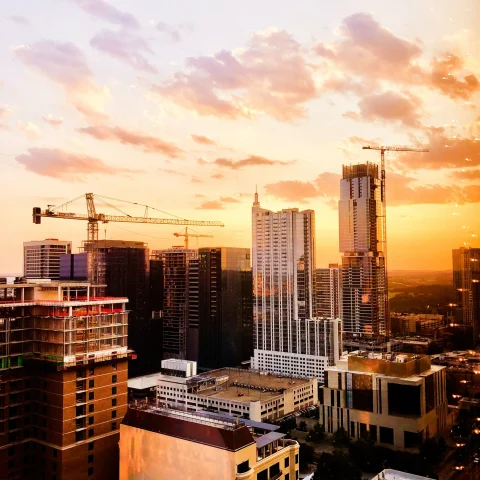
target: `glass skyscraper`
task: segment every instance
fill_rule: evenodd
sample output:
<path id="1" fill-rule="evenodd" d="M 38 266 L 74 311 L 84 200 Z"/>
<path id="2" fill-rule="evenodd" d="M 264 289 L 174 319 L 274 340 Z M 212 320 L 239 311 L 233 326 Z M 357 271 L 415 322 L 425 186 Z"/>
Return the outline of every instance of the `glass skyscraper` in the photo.
<path id="1" fill-rule="evenodd" d="M 346 336 L 361 336 L 382 337 L 389 334 L 388 301 L 388 294 L 386 268 L 385 207 L 378 165 L 367 162 L 363 164 L 343 166 L 343 177 L 340 184 L 339 219 L 340 250 L 343 254 L 342 261 L 342 311 L 343 331 Z"/>

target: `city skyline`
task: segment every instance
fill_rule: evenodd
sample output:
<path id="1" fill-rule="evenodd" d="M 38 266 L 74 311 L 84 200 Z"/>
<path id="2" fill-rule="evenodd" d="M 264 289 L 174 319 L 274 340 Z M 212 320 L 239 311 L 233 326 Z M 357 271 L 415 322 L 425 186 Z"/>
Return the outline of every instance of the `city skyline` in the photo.
<path id="1" fill-rule="evenodd" d="M 371 1 L 363 9 L 350 0 L 326 9 L 316 2 L 304 0 L 293 13 L 287 2 L 245 2 L 230 23 L 223 2 L 213 1 L 183 9 L 170 9 L 165 2 L 147 2 L 141 6 L 130 0 L 70 0 L 50 7 L 23 0 L 7 5 L 0 22 L 4 32 L 0 45 L 0 128 L 2 181 L 2 224 L 7 226 L 0 255 L 1 273 L 21 273 L 22 242 L 53 237 L 73 241 L 75 248 L 86 238 L 83 223 L 45 221 L 40 228 L 30 222 L 31 207 L 61 203 L 89 191 L 147 204 L 187 219 L 213 219 L 225 222 L 223 230 L 201 229 L 216 236 L 213 240 L 199 240 L 198 246 L 250 247 L 250 200 L 257 183 L 261 197 L 273 211 L 294 207 L 316 211 L 317 267 L 339 262 L 337 205 L 342 164 L 379 161 L 378 152 L 362 152 L 363 144 L 424 145 L 431 153 L 387 154 L 389 269 L 450 270 L 452 249 L 465 244 L 479 247 L 480 219 L 475 215 L 480 199 L 480 133 L 478 118 L 480 44 L 474 35 L 478 18 L 475 1 L 405 2 L 403 12 L 392 2 Z M 120 226 L 110 223 L 100 237 L 144 241 L 154 250 L 175 245 L 174 227 Z M 415 9 L 415 17 L 405 13 Z"/>

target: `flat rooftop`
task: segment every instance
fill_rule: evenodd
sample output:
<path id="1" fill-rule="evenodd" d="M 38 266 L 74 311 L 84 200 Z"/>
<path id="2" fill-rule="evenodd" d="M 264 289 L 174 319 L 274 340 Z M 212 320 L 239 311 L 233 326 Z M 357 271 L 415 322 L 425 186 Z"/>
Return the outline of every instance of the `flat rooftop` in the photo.
<path id="1" fill-rule="evenodd" d="M 160 371 L 159 373 L 156 373 L 128 379 L 128 388 L 142 390 L 148 388 L 156 387 L 158 380 L 161 375 Z"/>
<path id="2" fill-rule="evenodd" d="M 428 478 L 426 477 L 391 469 L 385 469 L 377 475 L 374 479 L 375 480 L 428 480 Z"/>
<path id="3" fill-rule="evenodd" d="M 227 368 L 215 370 L 196 376 L 198 377 L 218 379 L 229 379 L 224 382 L 199 391 L 198 395 L 247 403 L 254 401 L 267 401 L 279 396 L 286 390 L 302 385 L 306 385 L 310 383 L 311 379 L 301 378 L 297 378 L 239 369 Z"/>

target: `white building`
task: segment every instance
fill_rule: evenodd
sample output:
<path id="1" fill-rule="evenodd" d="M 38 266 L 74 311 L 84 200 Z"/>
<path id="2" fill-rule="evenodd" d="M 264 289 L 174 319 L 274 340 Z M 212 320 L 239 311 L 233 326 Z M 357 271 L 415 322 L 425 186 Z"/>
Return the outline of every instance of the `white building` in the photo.
<path id="1" fill-rule="evenodd" d="M 315 314 L 318 316 L 330 318 L 341 318 L 341 267 L 337 264 L 330 264 L 328 268 L 315 269 Z"/>
<path id="2" fill-rule="evenodd" d="M 270 374 L 266 372 L 260 372 L 231 368 L 224 368 L 197 375 L 187 376 L 187 367 L 181 372 L 177 364 L 172 371 L 162 363 L 162 374 L 158 375 L 157 392 L 157 399 L 160 405 L 183 409 L 188 412 L 207 410 L 256 421 L 273 420 L 280 418 L 290 413 L 311 407 L 318 403 L 318 383 L 316 378 L 295 378 Z"/>
<path id="3" fill-rule="evenodd" d="M 252 252 L 254 295 L 254 355 L 252 359 L 252 368 L 261 370 L 265 369 L 273 372 L 306 377 L 314 375 L 322 381 L 324 367 L 334 363 L 340 351 L 339 320 L 314 318 L 315 219 L 314 210 L 299 211 L 295 208 L 275 212 L 261 208 L 256 192 L 252 212 Z"/>
<path id="4" fill-rule="evenodd" d="M 340 428 L 344 428 L 352 438 L 361 438 L 367 431 L 377 443 L 398 448 L 415 448 L 424 440 L 434 435 L 445 427 L 447 419 L 446 368 L 431 364 L 429 355 L 409 354 L 353 352 L 341 358 L 334 367 L 330 367 L 325 370 L 325 384 L 320 399 L 319 423 L 324 423 L 327 433 L 333 433 Z"/>
<path id="5" fill-rule="evenodd" d="M 63 254 L 71 253 L 72 245 L 72 241 L 63 241 L 56 239 L 47 239 L 40 241 L 34 241 L 24 242 L 24 275 L 26 278 L 39 279 L 47 279 L 58 280 L 60 277 L 60 255 Z"/>

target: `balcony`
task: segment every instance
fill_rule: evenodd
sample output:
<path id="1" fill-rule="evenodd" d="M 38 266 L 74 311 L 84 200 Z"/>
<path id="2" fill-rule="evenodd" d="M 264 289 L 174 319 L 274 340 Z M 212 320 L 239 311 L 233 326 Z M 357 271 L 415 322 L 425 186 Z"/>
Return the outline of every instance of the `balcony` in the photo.
<path id="1" fill-rule="evenodd" d="M 77 405 L 86 403 L 86 394 L 84 393 L 80 394 L 77 394 L 76 397 L 76 403 Z"/>

